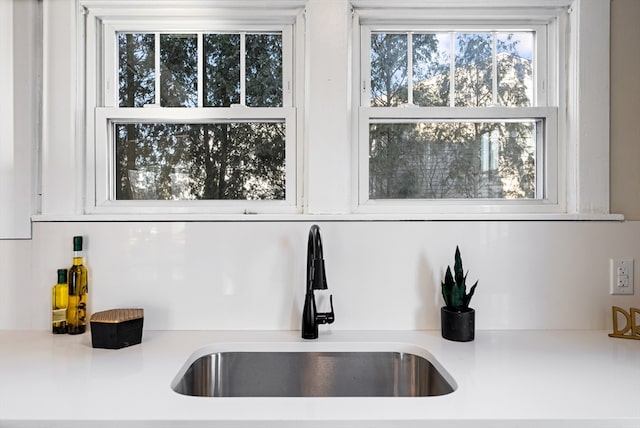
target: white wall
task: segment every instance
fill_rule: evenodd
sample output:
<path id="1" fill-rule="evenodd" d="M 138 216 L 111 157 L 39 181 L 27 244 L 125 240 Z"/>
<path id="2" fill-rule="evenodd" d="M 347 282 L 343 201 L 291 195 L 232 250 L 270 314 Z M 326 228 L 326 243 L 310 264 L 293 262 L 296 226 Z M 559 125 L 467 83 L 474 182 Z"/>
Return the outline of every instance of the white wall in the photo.
<path id="1" fill-rule="evenodd" d="M 319 310 L 327 310 L 329 292 L 334 294 L 336 321 L 329 329 L 439 329 L 440 283 L 445 267 L 452 263 L 456 244 L 460 245 L 464 264 L 471 281 L 480 280 L 472 305 L 477 311 L 478 329 L 610 329 L 611 305 L 640 307 L 640 296 L 609 296 L 609 257 L 634 258 L 640 272 L 640 222 L 319 222 L 323 239 L 329 291 L 320 293 Z M 73 234 L 86 236 L 86 259 L 90 272 L 90 312 L 119 307 L 144 307 L 146 329 L 299 329 L 305 279 L 307 233 L 310 223 L 296 222 L 199 223 L 195 222 L 145 223 L 34 223 L 33 241 L 0 241 L 0 329 L 49 329 L 50 288 L 56 280 L 56 269 L 70 266 Z M 636 272 L 636 288 L 640 287 Z"/>
<path id="2" fill-rule="evenodd" d="M 35 48 L 33 53 L 29 50 L 41 43 L 39 30 L 40 16 L 37 2 L 32 0 L 10 1 L 2 0 L 0 4 L 0 55 L 3 59 L 0 68 L 0 238 L 29 238 L 31 234 L 31 225 L 29 219 L 35 208 L 36 178 L 37 144 L 39 140 L 40 118 L 40 59 L 38 55 L 39 49 Z"/>
<path id="3" fill-rule="evenodd" d="M 611 144 L 611 209 L 624 214 L 626 219 L 640 220 L 640 170 L 637 166 L 640 158 L 640 136 L 637 125 L 637 118 L 640 111 L 640 81 L 637 76 L 640 65 L 640 50 L 637 45 L 640 38 L 640 28 L 637 24 L 640 20 L 640 2 L 636 0 L 611 0 L 611 108 L 610 112 L 611 120 L 610 136 Z"/>
<path id="4" fill-rule="evenodd" d="M 439 328 L 440 283 L 445 266 L 452 263 L 456 243 L 461 247 L 465 268 L 470 270 L 469 280 L 481 280 L 471 305 L 477 309 L 478 329 L 609 329 L 611 305 L 640 307 L 640 290 L 633 296 L 609 296 L 609 258 L 634 258 L 636 262 L 636 288 L 640 287 L 640 221 L 615 222 L 320 222 L 325 248 L 329 290 L 321 296 L 319 310 L 326 310 L 326 295 L 333 292 L 337 323 L 324 329 L 408 329 Z M 85 235 L 87 263 L 90 270 L 90 312 L 133 305 L 145 308 L 145 326 L 149 329 L 298 329 L 304 289 L 306 240 L 310 222 L 68 222 L 34 222 L 32 241 L 0 241 L 0 329 L 49 329 L 50 288 L 56 280 L 56 269 L 71 265 L 72 235 Z M 75 2 L 45 0 L 44 109 L 43 148 L 43 211 L 49 215 L 77 213 L 82 209 L 81 174 L 76 146 L 83 143 L 74 119 L 75 37 L 71 32 Z M 327 195 L 321 195 L 309 204 L 343 205 L 344 194 L 326 203 Z"/>

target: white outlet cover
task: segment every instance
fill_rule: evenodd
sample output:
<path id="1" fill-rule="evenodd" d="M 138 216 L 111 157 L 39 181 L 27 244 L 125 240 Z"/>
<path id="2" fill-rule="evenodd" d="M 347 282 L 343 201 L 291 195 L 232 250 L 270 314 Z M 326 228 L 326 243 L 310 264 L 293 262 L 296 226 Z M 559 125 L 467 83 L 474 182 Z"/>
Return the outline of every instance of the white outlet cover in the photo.
<path id="1" fill-rule="evenodd" d="M 615 295 L 634 295 L 634 259 L 610 259 L 610 294 Z"/>

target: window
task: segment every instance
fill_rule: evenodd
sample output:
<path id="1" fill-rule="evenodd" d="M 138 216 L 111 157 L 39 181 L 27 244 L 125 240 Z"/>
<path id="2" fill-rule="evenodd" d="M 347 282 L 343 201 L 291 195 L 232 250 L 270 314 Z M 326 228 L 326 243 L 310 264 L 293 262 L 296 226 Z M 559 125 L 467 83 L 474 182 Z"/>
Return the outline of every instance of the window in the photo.
<path id="1" fill-rule="evenodd" d="M 202 10 L 186 11 L 185 15 L 167 17 L 168 12 L 149 3 L 146 8 L 136 11 L 87 9 L 87 64 L 96 63 L 96 98 L 87 103 L 87 127 L 89 134 L 95 126 L 95 182 L 88 185 L 87 211 L 99 213 L 171 212 L 296 212 L 300 206 L 298 191 L 296 100 L 294 76 L 294 30 L 298 11 L 291 10 L 253 15 L 234 10 L 206 9 L 202 17 Z"/>
<path id="2" fill-rule="evenodd" d="M 45 215 L 69 210 L 76 214 L 114 214 L 132 218 L 209 219 L 208 214 L 228 214 L 223 219 L 237 219 L 236 213 L 275 213 L 275 219 L 300 219 L 296 214 L 334 215 L 333 219 L 532 219 L 599 218 L 609 215 L 608 138 L 608 0 L 485 0 L 399 0 L 391 5 L 383 0 L 342 0 L 329 2 L 245 0 L 168 1 L 80 0 L 74 28 L 80 56 L 68 83 L 81 107 L 74 134 L 64 143 L 76 149 L 71 165 L 83 194 L 70 202 L 44 192 Z M 48 57 L 54 65 L 65 61 L 53 46 Z M 55 146 L 60 159 L 66 147 Z"/>
<path id="3" fill-rule="evenodd" d="M 558 112 L 563 102 L 559 89 L 560 43 L 561 9 L 553 8 L 534 18 L 515 17 L 504 10 L 482 9 L 461 19 L 452 13 L 435 17 L 428 11 L 415 12 L 411 18 L 394 11 L 356 10 L 360 52 L 358 135 L 358 209 L 362 212 L 484 212 L 488 210 L 508 212 L 552 212 L 564 209 L 559 199 Z"/>

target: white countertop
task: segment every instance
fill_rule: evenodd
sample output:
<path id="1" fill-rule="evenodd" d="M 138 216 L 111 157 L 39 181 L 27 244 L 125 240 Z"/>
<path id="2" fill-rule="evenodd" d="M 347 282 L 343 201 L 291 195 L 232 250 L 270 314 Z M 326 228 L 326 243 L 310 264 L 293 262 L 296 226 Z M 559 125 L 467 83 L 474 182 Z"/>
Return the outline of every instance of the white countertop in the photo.
<path id="1" fill-rule="evenodd" d="M 475 341 L 466 343 L 451 342 L 441 338 L 439 331 L 328 331 L 322 329 L 317 341 L 302 341 L 297 331 L 144 331 L 142 344 L 118 350 L 92 349 L 90 332 L 79 336 L 55 335 L 42 331 L 0 331 L 0 427 L 200 427 L 365 427 L 369 428 L 388 427 L 557 427 L 640 428 L 640 340 L 610 339 L 604 331 L 477 331 Z M 452 376 L 458 386 L 455 392 L 444 396 L 412 398 L 227 398 L 189 397 L 175 393 L 170 387 L 172 380 L 192 354 L 200 348 L 211 345 L 228 349 L 256 342 L 290 348 L 311 349 L 381 343 L 394 343 L 422 347 Z"/>

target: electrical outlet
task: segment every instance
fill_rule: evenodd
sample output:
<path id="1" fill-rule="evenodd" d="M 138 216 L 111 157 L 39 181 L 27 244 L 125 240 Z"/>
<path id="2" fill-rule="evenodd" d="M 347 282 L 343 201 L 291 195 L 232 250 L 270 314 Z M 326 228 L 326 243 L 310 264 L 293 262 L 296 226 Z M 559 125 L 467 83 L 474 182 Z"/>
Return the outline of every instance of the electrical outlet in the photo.
<path id="1" fill-rule="evenodd" d="M 618 275 L 617 278 L 616 286 L 619 287 L 628 287 L 629 285 L 629 277 L 626 275 Z"/>
<path id="2" fill-rule="evenodd" d="M 610 259 L 610 294 L 630 295 L 634 294 L 634 259 Z"/>

